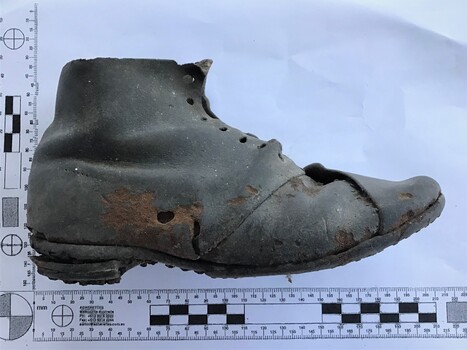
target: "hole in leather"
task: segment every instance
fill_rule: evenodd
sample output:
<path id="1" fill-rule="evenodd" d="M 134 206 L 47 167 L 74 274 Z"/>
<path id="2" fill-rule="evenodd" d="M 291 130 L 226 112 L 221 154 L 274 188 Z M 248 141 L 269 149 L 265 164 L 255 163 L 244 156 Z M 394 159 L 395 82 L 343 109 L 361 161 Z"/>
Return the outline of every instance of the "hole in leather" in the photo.
<path id="1" fill-rule="evenodd" d="M 198 255 L 200 254 L 199 245 L 200 226 L 199 222 L 196 219 L 193 224 L 193 237 L 192 242 L 193 248 L 196 254 Z"/>
<path id="2" fill-rule="evenodd" d="M 170 222 L 174 217 L 175 216 L 173 212 L 171 211 L 166 211 L 164 212 L 158 212 L 157 215 L 157 219 L 159 222 L 164 224 Z"/>
<path id="3" fill-rule="evenodd" d="M 191 98 L 187 98 L 186 100 L 188 104 L 193 105 L 194 104 L 194 100 Z"/>
<path id="4" fill-rule="evenodd" d="M 266 143 L 263 143 L 259 145 L 258 148 L 264 148 L 266 145 Z"/>
<path id="5" fill-rule="evenodd" d="M 207 121 L 207 118 L 205 117 L 200 118 L 204 121 Z"/>
<path id="6" fill-rule="evenodd" d="M 224 131 L 228 130 L 227 129 L 227 127 L 220 127 L 219 130 Z"/>
<path id="7" fill-rule="evenodd" d="M 239 141 L 239 142 L 244 143 L 247 141 L 247 137 L 245 136 L 244 136 L 240 138 Z"/>
<path id="8" fill-rule="evenodd" d="M 338 172 L 326 169 L 322 166 L 311 165 L 304 168 L 306 175 L 315 181 L 324 185 L 331 183 L 335 181 L 344 180 L 349 180 L 346 176 Z"/>
<path id="9" fill-rule="evenodd" d="M 183 79 L 184 83 L 189 84 L 193 83 L 195 79 L 194 78 L 194 77 L 188 74 L 184 76 L 183 75 Z"/>

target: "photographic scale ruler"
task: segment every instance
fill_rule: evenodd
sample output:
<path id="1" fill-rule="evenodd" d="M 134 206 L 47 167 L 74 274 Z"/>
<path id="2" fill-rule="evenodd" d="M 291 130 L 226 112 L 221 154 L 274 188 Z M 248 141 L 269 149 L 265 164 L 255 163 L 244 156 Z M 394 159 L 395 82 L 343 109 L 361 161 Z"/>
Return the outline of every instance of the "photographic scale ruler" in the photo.
<path id="1" fill-rule="evenodd" d="M 3 342 L 26 338 L 33 342 L 76 341 L 136 341 L 213 339 L 374 338 L 400 337 L 433 338 L 467 338 L 467 287 L 385 288 L 287 288 L 185 289 L 181 290 L 141 289 L 124 290 L 114 289 L 84 289 L 77 285 L 71 290 L 36 290 L 36 271 L 28 256 L 34 254 L 28 242 L 28 232 L 25 228 L 27 181 L 33 154 L 38 142 L 40 122 L 37 107 L 39 95 L 38 72 L 38 4 L 26 9 L 18 9 L 0 18 L 0 145 L 1 222 L 0 233 L 1 248 L 0 257 L 0 337 Z M 14 267 L 15 273 L 6 273 Z"/>

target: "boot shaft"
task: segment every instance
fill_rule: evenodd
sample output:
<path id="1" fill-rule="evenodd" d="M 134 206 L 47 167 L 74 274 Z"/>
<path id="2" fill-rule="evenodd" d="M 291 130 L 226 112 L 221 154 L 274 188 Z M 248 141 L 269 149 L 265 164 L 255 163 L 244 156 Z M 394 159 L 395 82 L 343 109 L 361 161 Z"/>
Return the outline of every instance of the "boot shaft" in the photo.
<path id="1" fill-rule="evenodd" d="M 168 132 L 186 138 L 187 130 L 198 122 L 201 112 L 211 118 L 217 118 L 209 109 L 209 103 L 204 94 L 206 75 L 211 61 L 205 60 L 195 64 L 180 65 L 171 60 L 98 58 L 91 60 L 74 60 L 65 65 L 61 73 L 56 100 L 55 119 L 43 136 L 41 147 L 44 152 L 38 152 L 39 158 L 44 153 L 52 157 L 76 157 L 80 159 L 136 161 L 141 154 L 151 150 L 158 159 L 168 152 L 165 138 Z"/>
<path id="2" fill-rule="evenodd" d="M 174 60 L 97 58 L 92 60 L 75 60 L 68 63 L 62 70 L 59 82 L 57 97 L 55 118 L 60 121 L 77 123 L 81 125 L 86 124 L 98 128 L 99 124 L 111 126 L 116 124 L 120 126 L 132 125 L 144 127 L 144 125 L 153 124 L 161 117 L 168 117 L 172 114 L 172 109 L 176 106 L 183 106 L 188 112 L 190 104 L 185 101 L 189 98 L 193 99 L 200 96 L 203 92 L 205 77 L 199 67 L 194 64 L 178 65 Z M 191 93 L 198 96 L 187 96 L 187 87 L 191 87 Z"/>

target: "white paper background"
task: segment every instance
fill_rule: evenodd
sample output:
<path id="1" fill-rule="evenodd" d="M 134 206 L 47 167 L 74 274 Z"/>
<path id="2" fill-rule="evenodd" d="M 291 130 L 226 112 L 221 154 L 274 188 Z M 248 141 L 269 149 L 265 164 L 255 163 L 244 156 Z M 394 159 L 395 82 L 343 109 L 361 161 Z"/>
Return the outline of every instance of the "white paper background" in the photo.
<path id="1" fill-rule="evenodd" d="M 328 167 L 393 180 L 399 180 L 418 175 L 429 175 L 440 183 L 447 200 L 443 214 L 434 224 L 399 244 L 363 261 L 326 271 L 294 275 L 290 284 L 285 276 L 219 280 L 158 265 L 133 269 L 124 275 L 122 283 L 111 288 L 280 287 L 462 286 L 467 284 L 467 241 L 465 228 L 467 185 L 467 1 L 231 1 L 50 1 L 39 1 L 39 117 L 42 129 L 52 120 L 57 82 L 61 68 L 67 61 L 77 58 L 107 57 L 170 58 L 182 63 L 211 58 L 214 62 L 208 77 L 206 92 L 215 113 L 228 124 L 266 140 L 276 138 L 283 144 L 283 152 L 301 166 L 318 161 Z M 338 346 L 344 348 L 402 348 L 466 348 L 466 340 L 365 340 L 185 342 L 173 343 L 91 343 L 96 348 L 222 348 L 332 348 Z M 52 349 L 84 348 L 84 343 L 27 343 L 0 343 L 1 349 L 34 348 Z M 37 289 L 77 289 L 37 276 Z M 31 3 L 2 0 L 1 5 L 3 16 Z"/>

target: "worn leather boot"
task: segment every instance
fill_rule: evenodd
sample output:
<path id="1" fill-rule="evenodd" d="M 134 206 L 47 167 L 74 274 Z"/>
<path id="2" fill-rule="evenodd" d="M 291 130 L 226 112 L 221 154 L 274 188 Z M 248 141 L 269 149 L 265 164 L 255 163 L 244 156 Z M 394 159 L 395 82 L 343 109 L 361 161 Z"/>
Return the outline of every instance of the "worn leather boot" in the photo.
<path id="1" fill-rule="evenodd" d="M 71 61 L 63 68 L 58 89 L 55 118 L 44 134 L 35 154 L 29 179 L 27 224 L 32 233 L 31 244 L 40 255 L 32 257 L 40 274 L 69 283 L 96 284 L 117 282 L 125 271 L 139 264 L 160 262 L 217 277 L 234 277 L 297 273 L 335 267 L 375 254 L 426 226 L 440 215 L 445 202 L 439 185 L 429 177 L 417 177 L 399 182 L 385 181 L 325 168 L 316 163 L 302 169 L 281 152 L 281 144 L 274 139 L 265 141 L 223 123 L 210 109 L 203 89 L 211 60 L 181 65 L 171 60 L 98 58 L 100 59 Z"/>

